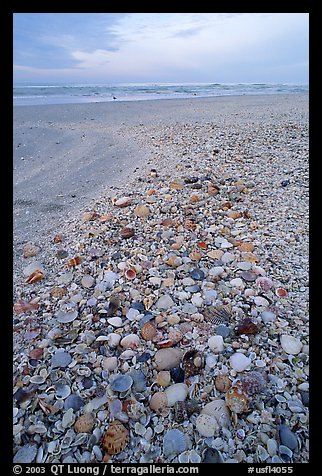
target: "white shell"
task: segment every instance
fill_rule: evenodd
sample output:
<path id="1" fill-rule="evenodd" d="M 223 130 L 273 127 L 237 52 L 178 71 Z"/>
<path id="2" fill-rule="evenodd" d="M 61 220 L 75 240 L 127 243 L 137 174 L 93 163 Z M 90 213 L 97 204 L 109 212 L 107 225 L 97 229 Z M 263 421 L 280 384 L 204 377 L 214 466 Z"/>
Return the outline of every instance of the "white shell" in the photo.
<path id="1" fill-rule="evenodd" d="M 79 313 L 75 310 L 67 311 L 61 311 L 61 310 L 57 312 L 55 316 L 58 322 L 64 323 L 68 323 L 73 321 L 77 318 L 78 314 Z"/>
<path id="2" fill-rule="evenodd" d="M 103 359 L 102 364 L 103 369 L 111 371 L 115 369 L 117 367 L 118 363 L 117 357 L 113 356 L 111 357 L 107 357 Z"/>
<path id="3" fill-rule="evenodd" d="M 256 306 L 262 306 L 266 307 L 270 305 L 269 304 L 268 300 L 263 297 L 259 296 L 255 296 L 254 298 L 254 302 Z"/>
<path id="4" fill-rule="evenodd" d="M 210 349 L 215 353 L 219 353 L 223 351 L 224 349 L 224 344 L 223 337 L 220 335 L 217 335 L 209 337 L 208 342 L 207 342 Z"/>
<path id="5" fill-rule="evenodd" d="M 121 346 L 127 349 L 136 349 L 140 344 L 140 339 L 138 335 L 136 334 L 128 334 L 127 336 L 123 337 L 120 343 Z"/>
<path id="6" fill-rule="evenodd" d="M 108 345 L 111 347 L 117 347 L 121 339 L 121 335 L 114 333 L 112 333 L 108 335 Z"/>
<path id="7" fill-rule="evenodd" d="M 188 388 L 186 384 L 182 383 L 177 383 L 170 386 L 165 389 L 165 393 L 167 397 L 168 401 L 168 406 L 173 406 L 176 402 L 180 401 L 184 401 L 186 399 L 188 392 Z"/>
<path id="8" fill-rule="evenodd" d="M 292 336 L 283 334 L 285 335 L 281 335 L 280 339 L 281 345 L 284 351 L 289 354 L 294 355 L 298 354 L 301 350 L 302 348 L 302 344 L 299 339 L 296 338 Z"/>
<path id="9" fill-rule="evenodd" d="M 112 317 L 108 319 L 107 318 L 107 322 L 114 327 L 121 327 L 123 324 L 123 322 L 121 318 L 119 317 Z"/>
<path id="10" fill-rule="evenodd" d="M 206 437 L 213 437 L 220 427 L 219 426 L 216 418 L 213 416 L 206 414 L 201 414 L 197 417 L 196 422 L 196 428 L 200 435 Z"/>
<path id="11" fill-rule="evenodd" d="M 237 352 L 231 356 L 229 360 L 231 366 L 235 371 L 240 372 L 244 371 L 251 363 L 251 360 L 243 354 Z"/>
<path id="12" fill-rule="evenodd" d="M 225 401 L 221 399 L 216 399 L 206 404 L 204 408 L 201 410 L 201 414 L 206 414 L 215 417 L 220 427 L 229 427 L 230 425 L 230 413 L 228 408 L 226 405 Z"/>

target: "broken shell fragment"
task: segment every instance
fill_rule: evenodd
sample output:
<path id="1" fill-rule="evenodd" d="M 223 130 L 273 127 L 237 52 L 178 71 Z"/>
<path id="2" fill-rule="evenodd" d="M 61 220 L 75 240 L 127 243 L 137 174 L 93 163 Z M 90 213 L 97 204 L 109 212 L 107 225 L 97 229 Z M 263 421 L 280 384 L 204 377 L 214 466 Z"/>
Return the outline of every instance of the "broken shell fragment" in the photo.
<path id="1" fill-rule="evenodd" d="M 202 354 L 196 350 L 188 350 L 184 355 L 182 361 L 182 368 L 184 371 L 186 377 L 188 377 L 196 374 L 200 372 L 200 371 L 204 365 L 204 358 Z"/>
<path id="2" fill-rule="evenodd" d="M 259 329 L 259 328 L 256 323 L 251 320 L 250 318 L 246 318 L 239 324 L 236 330 L 236 334 L 239 335 L 245 334 L 248 335 L 254 334 L 258 333 Z"/>
<path id="3" fill-rule="evenodd" d="M 135 232 L 133 228 L 127 227 L 126 227 L 122 229 L 120 233 L 121 238 L 126 239 L 128 239 L 134 236 Z"/>

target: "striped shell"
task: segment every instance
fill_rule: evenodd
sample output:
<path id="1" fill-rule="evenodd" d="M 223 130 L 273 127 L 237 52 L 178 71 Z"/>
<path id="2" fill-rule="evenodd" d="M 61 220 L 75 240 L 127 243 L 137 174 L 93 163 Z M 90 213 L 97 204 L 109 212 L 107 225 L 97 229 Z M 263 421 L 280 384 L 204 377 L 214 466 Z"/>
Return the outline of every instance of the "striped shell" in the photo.
<path id="1" fill-rule="evenodd" d="M 79 263 L 80 265 L 81 259 L 79 256 L 77 256 L 73 258 L 68 261 L 67 264 L 69 267 L 73 267 L 78 265 Z"/>
<path id="2" fill-rule="evenodd" d="M 226 404 L 231 411 L 237 414 L 245 412 L 249 409 L 249 405 L 250 401 L 248 394 L 244 391 L 240 383 L 238 382 L 232 386 L 225 395 Z"/>
<path id="3" fill-rule="evenodd" d="M 108 427 L 108 428 L 103 436 L 102 441 L 102 445 L 104 449 L 107 453 L 112 455 L 117 454 L 124 450 L 127 445 L 129 437 L 129 432 L 121 422 L 115 419 Z"/>
<path id="4" fill-rule="evenodd" d="M 212 307 L 208 307 L 203 310 L 203 314 L 206 321 L 209 321 L 215 325 L 226 324 L 230 321 L 231 315 L 231 306 L 229 305 L 225 305 L 218 309 Z"/>

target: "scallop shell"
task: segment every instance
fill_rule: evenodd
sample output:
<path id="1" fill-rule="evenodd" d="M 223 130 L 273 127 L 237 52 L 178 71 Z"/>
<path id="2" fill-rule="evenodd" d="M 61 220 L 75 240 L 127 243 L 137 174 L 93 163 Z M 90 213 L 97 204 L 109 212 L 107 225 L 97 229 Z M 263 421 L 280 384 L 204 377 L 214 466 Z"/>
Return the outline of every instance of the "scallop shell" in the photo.
<path id="1" fill-rule="evenodd" d="M 256 285 L 263 289 L 265 291 L 269 291 L 269 289 L 273 286 L 273 282 L 270 278 L 266 277 L 260 277 L 256 279 Z"/>
<path id="2" fill-rule="evenodd" d="M 288 335 L 284 334 L 280 336 L 280 339 L 281 345 L 283 349 L 287 354 L 296 355 L 300 352 L 302 348 L 302 344 L 300 340 L 290 335 Z"/>
<path id="3" fill-rule="evenodd" d="M 94 427 L 95 423 L 95 419 L 93 414 L 91 413 L 86 413 L 82 415 L 81 415 L 76 421 L 74 425 L 74 429 L 76 433 L 90 433 Z"/>
<path id="4" fill-rule="evenodd" d="M 209 321 L 217 325 L 223 324 L 227 324 L 230 320 L 231 316 L 231 307 L 230 305 L 226 305 L 219 308 L 214 308 L 210 306 L 205 308 L 203 311 L 203 314 L 206 321 Z"/>
<path id="5" fill-rule="evenodd" d="M 107 453 L 112 455 L 117 454 L 124 450 L 127 445 L 129 437 L 129 432 L 125 426 L 118 420 L 114 420 L 108 427 L 108 428 L 103 436 L 102 440 L 102 444 L 103 448 Z"/>
<path id="6" fill-rule="evenodd" d="M 184 355 L 182 361 L 182 367 L 184 371 L 186 377 L 199 373 L 200 371 L 204 366 L 204 358 L 202 354 L 196 350 L 188 350 Z"/>
<path id="7" fill-rule="evenodd" d="M 249 409 L 250 400 L 248 395 L 243 390 L 240 384 L 236 383 L 229 389 L 225 396 L 226 404 L 231 411 L 237 414 L 245 412 Z"/>
<path id="8" fill-rule="evenodd" d="M 239 251 L 244 252 L 252 252 L 254 250 L 255 246 L 254 247 L 253 243 L 247 242 L 242 242 L 238 247 Z"/>
<path id="9" fill-rule="evenodd" d="M 243 390 L 250 396 L 252 396 L 260 393 L 265 389 L 266 385 L 266 380 L 264 376 L 261 372 L 255 371 L 250 371 L 245 374 L 241 375 L 240 379 L 242 386 Z"/>
<path id="10" fill-rule="evenodd" d="M 32 273 L 28 277 L 26 280 L 26 283 L 31 284 L 35 283 L 35 282 L 39 281 L 44 278 L 44 273 L 39 270 L 37 270 Z"/>
<path id="11" fill-rule="evenodd" d="M 187 438 L 183 432 L 177 429 L 171 429 L 164 435 L 163 442 L 163 452 L 165 456 L 171 458 L 183 452 L 188 449 L 188 443 Z"/>
<path id="12" fill-rule="evenodd" d="M 144 340 L 149 341 L 150 341 L 156 336 L 157 332 L 156 328 L 152 322 L 148 321 L 143 326 L 141 330 L 141 334 Z"/>

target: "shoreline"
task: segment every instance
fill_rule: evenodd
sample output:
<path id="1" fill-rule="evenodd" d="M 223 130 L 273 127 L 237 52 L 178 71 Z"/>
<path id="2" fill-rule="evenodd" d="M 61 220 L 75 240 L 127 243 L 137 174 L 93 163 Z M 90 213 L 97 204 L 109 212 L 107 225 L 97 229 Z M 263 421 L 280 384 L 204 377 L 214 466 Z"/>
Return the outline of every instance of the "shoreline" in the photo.
<path id="1" fill-rule="evenodd" d="M 215 101 L 201 100 L 151 103 L 144 106 L 111 103 L 112 107 L 100 104 L 45 108 L 17 114 L 15 128 L 27 140 L 29 155 L 53 152 L 53 174 L 60 164 L 63 178 L 78 171 L 85 180 L 93 163 L 79 171 L 79 157 L 94 154 L 100 158 L 112 139 L 115 154 L 120 157 L 126 143 L 125 167 L 133 167 L 104 191 L 93 173 L 97 190 L 70 208 L 54 212 L 52 229 L 35 234 L 36 222 L 30 224 L 30 239 L 35 248 L 26 248 L 27 232 L 16 242 L 14 270 L 14 462 L 89 463 L 190 463 L 206 462 L 249 463 L 300 463 L 309 461 L 308 410 L 309 371 L 308 254 L 308 98 L 278 95 Z M 254 378 L 242 387 L 249 402 L 236 419 L 227 392 L 240 379 Z M 115 456 L 104 450 L 104 437 L 116 418 L 125 438 Z M 40 169 L 30 178 L 19 156 L 22 144 L 14 157 L 22 195 L 28 188 L 26 182 L 39 184 Z M 29 285 L 25 280 L 35 266 L 43 270 L 44 278 Z M 188 365 L 186 353 L 192 350 L 202 357 L 200 367 Z M 166 443 L 174 430 L 182 445 L 169 452 Z M 158 351 L 166 351 L 169 365 L 162 376 Z M 120 393 L 112 385 L 116 374 L 129 389 Z M 93 418 L 83 434 L 76 430 L 89 412 Z M 182 408 L 167 398 L 181 389 Z M 168 370 L 180 366 L 184 373 L 184 382 Z M 166 393 L 166 406 L 158 408 L 157 393 Z M 128 199 L 125 208 L 113 204 L 112 197 Z M 224 407 L 225 419 L 220 418 L 213 401 Z M 106 172 L 109 162 L 105 161 L 95 163 Z M 52 240 L 57 232 L 62 236 L 59 243 Z M 34 218 L 40 209 L 31 204 Z M 61 165 L 69 151 L 70 163 Z M 41 170 L 41 157 L 35 159 Z M 48 185 L 43 202 L 48 199 Z M 210 429 L 203 426 L 209 419 Z M 66 148 L 58 153 L 60 144 Z M 68 434 L 69 444 L 64 446 Z"/>

